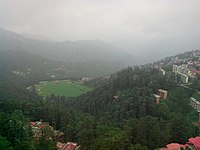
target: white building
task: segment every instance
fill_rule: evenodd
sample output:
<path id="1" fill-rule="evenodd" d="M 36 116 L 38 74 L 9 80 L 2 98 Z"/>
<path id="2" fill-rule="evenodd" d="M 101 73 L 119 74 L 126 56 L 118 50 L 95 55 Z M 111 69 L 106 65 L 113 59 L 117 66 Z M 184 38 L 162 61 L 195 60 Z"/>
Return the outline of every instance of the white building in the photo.
<path id="1" fill-rule="evenodd" d="M 167 72 L 163 69 L 161 68 L 159 69 L 162 73 L 162 75 L 165 75 L 166 73 Z"/>
<path id="2" fill-rule="evenodd" d="M 181 75 L 181 82 L 184 83 L 188 83 L 189 79 L 189 77 L 185 74 L 178 74 Z"/>
<path id="3" fill-rule="evenodd" d="M 188 73 L 189 70 L 187 69 L 187 65 L 183 65 L 177 66 L 179 65 L 173 65 L 172 73 L 173 71 L 175 74 L 176 75 L 180 75 L 181 82 L 184 83 L 188 83 L 189 80 Z"/>

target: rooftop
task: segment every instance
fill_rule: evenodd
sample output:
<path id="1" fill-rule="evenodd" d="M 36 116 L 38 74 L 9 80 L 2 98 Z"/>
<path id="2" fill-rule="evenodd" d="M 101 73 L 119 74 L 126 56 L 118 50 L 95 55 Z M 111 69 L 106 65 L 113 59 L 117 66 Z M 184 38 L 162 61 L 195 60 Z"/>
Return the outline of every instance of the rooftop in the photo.
<path id="1" fill-rule="evenodd" d="M 188 139 L 188 142 L 182 145 L 183 144 L 175 143 L 171 143 L 162 148 L 159 148 L 159 150 L 180 150 L 181 148 L 186 149 L 189 147 L 196 150 L 199 150 L 200 146 L 200 137 L 194 137 L 196 138 L 192 138 Z"/>
<path id="2" fill-rule="evenodd" d="M 64 143 L 58 142 L 57 144 L 58 150 L 75 150 L 79 147 L 77 147 L 77 143 L 67 142 L 69 143 Z"/>
<path id="3" fill-rule="evenodd" d="M 161 89 L 157 90 L 160 92 L 164 92 L 164 93 L 168 92 L 168 91 Z"/>

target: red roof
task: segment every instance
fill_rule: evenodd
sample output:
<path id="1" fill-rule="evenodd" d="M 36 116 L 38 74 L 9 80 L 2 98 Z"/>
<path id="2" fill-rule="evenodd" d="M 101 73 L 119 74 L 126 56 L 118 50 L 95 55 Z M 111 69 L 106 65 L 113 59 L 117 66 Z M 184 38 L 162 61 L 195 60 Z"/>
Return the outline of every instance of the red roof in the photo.
<path id="1" fill-rule="evenodd" d="M 64 145 L 61 149 L 62 150 L 75 150 L 75 149 L 77 146 L 77 144 L 75 143 L 68 142 L 68 143 Z"/>
<path id="2" fill-rule="evenodd" d="M 39 122 L 31 122 L 31 126 L 33 127 L 37 127 L 37 128 L 41 129 L 46 126 L 49 126 L 49 124 L 44 122 L 45 123 Z M 51 127 L 51 126 L 50 125 L 50 127 Z"/>
<path id="3" fill-rule="evenodd" d="M 179 150 L 181 146 L 182 147 L 185 147 L 183 145 L 176 143 L 171 143 L 167 145 L 167 150 Z"/>
<path id="4" fill-rule="evenodd" d="M 37 124 L 35 122 L 31 122 L 31 126 L 35 126 Z"/>
<path id="5" fill-rule="evenodd" d="M 200 74 L 200 71 L 198 70 L 190 70 L 194 73 L 196 73 Z"/>
<path id="6" fill-rule="evenodd" d="M 176 143 L 171 143 L 167 145 L 165 145 L 167 146 L 159 149 L 160 150 L 180 150 L 181 147 L 185 148 L 184 149 L 189 145 L 190 145 L 194 146 L 195 150 L 199 150 L 200 148 L 200 136 L 198 137 L 187 139 L 190 141 L 185 144 L 184 145 Z"/>
<path id="7" fill-rule="evenodd" d="M 194 138 L 190 138 L 188 143 L 194 145 L 195 149 L 198 150 L 200 147 L 200 137 L 196 137 Z"/>

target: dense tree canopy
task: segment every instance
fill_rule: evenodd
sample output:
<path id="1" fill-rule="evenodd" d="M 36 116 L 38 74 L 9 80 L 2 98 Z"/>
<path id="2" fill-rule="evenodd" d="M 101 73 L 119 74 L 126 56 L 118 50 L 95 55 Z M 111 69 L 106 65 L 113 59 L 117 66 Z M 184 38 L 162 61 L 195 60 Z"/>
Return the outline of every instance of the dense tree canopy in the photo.
<path id="1" fill-rule="evenodd" d="M 174 77 L 169 73 L 164 76 L 160 74 L 158 70 L 149 68 L 149 69 L 130 68 L 129 67 L 105 79 L 94 80 L 95 83 L 89 82 L 93 86 L 98 85 L 94 90 L 86 94 L 76 98 L 68 98 L 52 95 L 45 98 L 39 97 L 35 91 L 29 91 L 25 89 L 28 84 L 27 80 L 16 80 L 11 76 L 7 76 L 6 82 L 2 83 L 0 87 L 1 93 L 0 100 L 0 147 L 11 149 L 41 149 L 42 146 L 46 146 L 48 150 L 55 148 L 55 143 L 46 139 L 47 134 L 46 130 L 39 141 L 34 141 L 28 120 L 36 121 L 41 119 L 51 124 L 55 129 L 59 129 L 65 133 L 65 141 L 69 141 L 76 142 L 81 145 L 81 149 L 86 150 L 90 149 L 93 150 L 97 149 L 101 150 L 114 150 L 121 149 L 139 150 L 154 149 L 165 145 L 171 142 L 178 142 L 182 143 L 186 142 L 188 138 L 199 134 L 199 130 L 192 123 L 198 119 L 198 114 L 189 105 L 189 98 L 196 92 L 180 86 L 174 81 Z M 161 100 L 160 104 L 155 104 L 155 99 L 153 95 L 160 87 L 169 91 L 169 96 L 167 100 Z"/>

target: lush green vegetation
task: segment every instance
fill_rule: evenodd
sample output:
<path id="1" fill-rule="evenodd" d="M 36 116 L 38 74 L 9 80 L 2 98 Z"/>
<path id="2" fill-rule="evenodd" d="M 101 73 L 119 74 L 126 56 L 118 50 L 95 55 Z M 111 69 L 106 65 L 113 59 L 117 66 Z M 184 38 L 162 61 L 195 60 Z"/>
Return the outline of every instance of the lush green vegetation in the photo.
<path id="1" fill-rule="evenodd" d="M 37 90 L 39 95 L 43 96 L 47 96 L 52 94 L 60 96 L 70 97 L 74 97 L 79 96 L 82 94 L 87 93 L 87 92 L 92 90 L 91 88 L 84 86 L 74 82 L 72 82 L 68 80 L 62 80 L 58 81 L 45 81 L 41 82 L 35 86 Z"/>
<path id="2" fill-rule="evenodd" d="M 191 88 L 185 88 L 176 83 L 172 73 L 166 72 L 165 76 L 161 75 L 157 69 L 148 68 L 142 69 L 136 67 L 125 69 L 112 75 L 108 78 L 91 81 L 88 85 L 97 87 L 91 91 L 78 97 L 73 97 L 67 98 L 62 96 L 50 95 L 45 98 L 38 96 L 35 89 L 30 91 L 26 90 L 27 84 L 32 82 L 27 79 L 16 77 L 11 74 L 0 74 L 1 78 L 0 87 L 0 149 L 30 149 L 37 150 L 42 148 L 50 150 L 55 148 L 55 141 L 50 141 L 45 138 L 47 135 L 45 131 L 41 139 L 37 141 L 33 140 L 32 133 L 30 129 L 30 120 L 35 121 L 41 119 L 49 123 L 55 128 L 65 133 L 65 141 L 71 141 L 76 142 L 81 145 L 81 150 L 143 150 L 159 148 L 171 142 L 185 143 L 188 138 L 197 136 L 200 132 L 198 127 L 194 125 L 198 118 L 198 114 L 189 104 L 190 97 L 194 95 L 198 96 L 198 92 L 192 89 L 193 88 L 199 90 L 200 84 L 199 79 L 190 85 Z M 162 88 L 169 91 L 169 96 L 167 100 L 163 100 L 160 104 L 155 104 L 155 99 L 152 94 L 157 92 L 158 88 Z"/>

